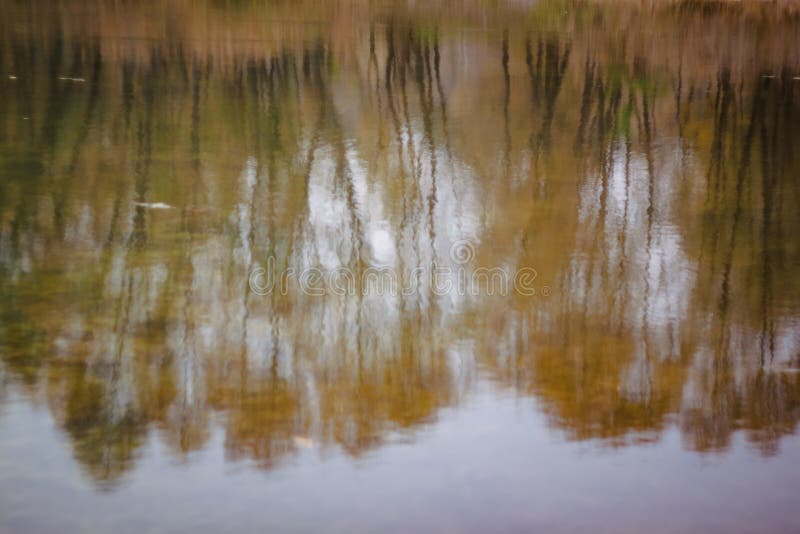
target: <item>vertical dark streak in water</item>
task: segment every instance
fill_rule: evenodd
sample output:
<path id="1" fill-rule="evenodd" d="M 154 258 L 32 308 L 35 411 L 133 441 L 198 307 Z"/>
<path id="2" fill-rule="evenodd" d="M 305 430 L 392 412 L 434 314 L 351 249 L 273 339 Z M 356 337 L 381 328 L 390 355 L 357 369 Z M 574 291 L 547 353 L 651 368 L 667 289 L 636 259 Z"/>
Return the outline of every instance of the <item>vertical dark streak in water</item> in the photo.
<path id="1" fill-rule="evenodd" d="M 412 183 L 412 187 L 417 191 L 416 200 L 417 205 L 422 209 L 423 202 L 422 191 L 420 187 L 421 177 L 421 166 L 418 158 L 421 157 L 421 150 L 418 156 L 414 143 L 414 135 L 411 124 L 406 87 L 406 73 L 410 63 L 411 45 L 413 38 L 413 32 L 410 28 L 406 33 L 405 38 L 401 40 L 403 45 L 401 49 L 400 60 L 398 67 L 402 109 L 405 125 L 405 129 L 408 140 L 408 155 L 411 173 Z"/>
<path id="2" fill-rule="evenodd" d="M 410 208 L 406 192 L 409 187 L 409 177 L 405 171 L 402 132 L 402 125 L 395 106 L 394 100 L 392 75 L 396 68 L 397 57 L 395 49 L 394 26 L 390 23 L 387 28 L 386 33 L 387 56 L 385 70 L 385 86 L 387 97 L 387 102 L 394 127 L 398 154 L 398 163 L 403 192 L 402 197 L 402 209 L 400 225 L 401 231 L 407 227 L 409 223 L 412 225 L 413 242 L 416 242 L 416 228 L 413 224 L 413 218 L 409 217 Z"/>
<path id="3" fill-rule="evenodd" d="M 122 103 L 125 131 L 127 133 L 130 127 L 130 120 L 132 108 L 132 104 L 134 99 L 134 88 L 133 77 L 135 69 L 134 63 L 129 60 L 123 61 L 122 70 Z"/>
<path id="4" fill-rule="evenodd" d="M 267 154 L 267 179 L 264 192 L 267 203 L 267 226 L 268 232 L 267 259 L 276 258 L 274 229 L 275 225 L 274 196 L 279 184 L 277 178 L 277 157 L 283 154 L 283 143 L 281 135 L 281 128 L 283 123 L 282 104 L 282 97 L 289 92 L 288 68 L 295 72 L 296 68 L 293 56 L 290 60 L 289 55 L 284 55 L 286 69 L 281 71 L 276 69 L 272 70 L 267 80 L 268 88 L 268 118 L 272 127 L 268 141 Z M 270 321 L 271 328 L 272 350 L 270 357 L 273 369 L 277 371 L 279 333 L 277 321 Z M 251 229 L 255 227 L 251 224 Z"/>
<path id="5" fill-rule="evenodd" d="M 355 192 L 352 175 L 347 159 L 347 148 L 343 130 L 340 123 L 331 91 L 327 88 L 326 77 L 318 68 L 318 74 L 316 78 L 319 88 L 324 116 L 324 125 L 330 132 L 330 141 L 335 151 L 335 162 L 334 181 L 336 186 L 342 187 L 345 194 L 347 209 L 350 214 L 350 219 L 353 235 L 353 253 L 350 266 L 356 272 L 361 272 L 364 260 L 363 249 L 363 240 L 361 224 L 356 203 Z M 321 43 L 318 47 L 319 52 L 318 57 L 325 57 L 325 52 Z"/>
<path id="6" fill-rule="evenodd" d="M 9 47 L 11 51 L 10 72 L 14 73 L 17 78 L 14 82 L 13 89 L 5 92 L 6 84 L 0 84 L 0 117 L 10 116 L 16 106 L 18 118 L 27 117 L 30 121 L 26 137 L 29 144 L 34 147 L 36 143 L 36 132 L 34 127 L 35 111 L 39 108 L 34 98 L 36 83 L 36 49 L 33 45 L 28 43 L 22 38 L 15 36 L 10 38 Z M 3 128 L 0 132 L 0 143 L 9 143 L 9 138 Z M 2 72 L 6 72 L 6 64 L 1 64 Z M 2 184 L 0 184 L 0 193 L 2 193 Z M 23 141 L 19 137 L 16 141 Z M 13 93 L 13 100 L 10 98 Z"/>
<path id="7" fill-rule="evenodd" d="M 438 27 L 434 32 L 434 43 L 433 47 L 434 59 L 434 71 L 436 84 L 440 105 L 440 111 L 442 119 L 442 128 L 446 151 L 452 164 L 452 158 L 450 145 L 447 112 L 447 101 L 443 89 L 440 73 L 440 53 Z"/>
<path id="8" fill-rule="evenodd" d="M 425 148 L 429 152 L 431 180 L 431 191 L 428 198 L 427 209 L 428 229 L 431 248 L 434 249 L 435 239 L 435 211 L 437 188 L 437 171 L 436 148 L 433 138 L 432 125 L 432 102 L 426 97 L 425 68 L 422 46 L 419 40 L 409 34 L 411 41 L 410 45 L 415 58 L 415 79 L 418 91 L 423 123 Z M 422 176 L 418 174 L 418 187 L 422 186 L 419 182 Z M 421 164 L 418 169 L 421 174 Z"/>
<path id="9" fill-rule="evenodd" d="M 99 43 L 95 43 L 93 67 L 90 84 L 90 92 L 84 118 L 79 128 L 73 147 L 70 161 L 61 180 L 59 189 L 55 195 L 54 202 L 54 216 L 56 226 L 60 229 L 64 230 L 64 213 L 66 200 L 80 158 L 89 133 L 94 112 L 99 100 L 100 77 L 102 72 L 102 60 Z"/>
<path id="10" fill-rule="evenodd" d="M 526 55 L 526 63 L 531 85 L 530 93 L 531 105 L 531 123 L 533 123 L 534 117 L 539 108 L 539 94 L 538 90 L 541 62 L 541 41 L 538 42 L 538 58 L 535 71 L 533 67 L 530 34 L 528 34 L 525 41 Z M 537 189 L 534 184 L 538 181 L 538 153 L 535 138 L 535 128 L 532 127 L 528 142 L 531 160 L 530 165 L 530 174 L 534 183 L 532 189 L 535 201 Z M 522 238 L 522 245 L 523 249 L 527 249 L 529 236 L 529 232 L 525 232 Z"/>
<path id="11" fill-rule="evenodd" d="M 423 57 L 424 59 L 428 104 L 431 114 L 433 109 L 433 80 L 430 55 L 431 53 L 431 47 L 429 37 L 426 36 L 424 40 Z"/>
<path id="12" fill-rule="evenodd" d="M 123 61 L 121 68 L 121 74 L 122 82 L 121 97 L 124 129 L 124 133 L 123 137 L 127 140 L 130 130 L 130 120 L 134 98 L 134 64 L 130 61 Z M 111 222 L 106 240 L 106 248 L 110 247 L 117 238 L 117 228 L 122 210 L 122 199 L 124 191 L 124 181 L 123 177 L 118 177 L 114 204 Z"/>
<path id="13" fill-rule="evenodd" d="M 433 135 L 433 87 L 430 63 L 430 48 L 426 37 L 423 57 L 424 57 L 427 76 L 427 103 L 421 103 L 422 108 L 428 148 L 430 153 L 431 191 L 428 208 L 430 225 L 430 236 L 432 247 L 435 242 L 435 230 L 434 226 L 435 218 L 435 211 L 437 200 L 437 165 L 436 144 Z"/>
<path id="14" fill-rule="evenodd" d="M 260 66 L 251 58 L 246 65 L 245 78 L 248 96 L 252 104 L 252 111 L 249 115 L 253 121 L 253 128 L 254 162 L 255 183 L 251 186 L 248 182 L 245 193 L 248 204 L 248 231 L 242 244 L 249 251 L 246 269 L 242 276 L 246 279 L 253 270 L 253 253 L 255 220 L 254 215 L 256 194 L 259 190 L 260 177 L 259 158 L 262 154 L 262 135 L 261 130 L 262 112 L 261 108 L 262 90 L 261 76 L 266 75 L 270 92 L 272 88 L 271 72 L 266 74 L 266 65 L 262 62 Z M 247 374 L 248 325 L 250 314 L 249 304 L 250 290 L 248 283 L 244 283 L 242 290 L 242 307 L 243 311 L 241 323 L 240 364 L 242 395 L 246 392 Z M 247 97 L 245 101 L 246 107 Z"/>
<path id="15" fill-rule="evenodd" d="M 785 109 L 787 110 L 784 122 L 784 129 L 781 136 L 783 143 L 781 177 L 784 173 L 784 169 L 793 169 L 796 156 L 796 151 L 792 145 L 798 134 L 798 129 L 797 124 L 800 123 L 800 115 L 797 111 L 794 104 L 794 92 L 800 90 L 797 86 L 800 84 L 794 80 L 790 82 L 787 76 L 784 91 Z M 791 181 L 792 188 L 795 196 L 795 203 L 800 205 L 800 180 L 796 179 Z M 776 226 L 777 237 L 780 239 L 785 235 L 782 228 L 782 217 L 779 217 Z M 778 195 L 776 209 L 777 213 L 783 214 L 783 209 L 784 195 Z"/>
<path id="16" fill-rule="evenodd" d="M 605 147 L 603 143 L 605 131 L 605 118 L 604 114 L 606 93 L 603 80 L 603 73 L 599 71 L 596 81 L 595 88 L 597 95 L 597 111 L 592 122 L 592 128 L 595 132 L 596 138 L 594 145 L 598 161 L 602 166 L 602 158 L 605 151 Z"/>
<path id="17" fill-rule="evenodd" d="M 590 301 L 593 297 L 592 293 L 594 289 L 596 279 L 594 273 L 598 248 L 603 246 L 602 241 L 604 237 L 602 230 L 591 234 L 593 238 L 587 257 L 584 273 L 585 278 L 584 285 L 585 289 L 581 306 L 581 324 L 582 346 L 588 343 L 588 319 L 590 312 Z M 590 94 L 597 94 L 597 110 L 591 118 L 592 127 L 597 126 L 598 116 L 602 116 L 603 108 L 602 73 L 596 77 Z M 600 206 L 597 215 L 598 219 L 604 219 L 606 187 L 604 173 L 601 171 L 600 196 Z M 602 154 L 603 149 L 601 137 L 602 133 L 602 128 L 598 126 L 595 146 L 598 154 Z M 590 175 L 583 162 L 579 162 L 580 176 L 593 176 L 594 168 Z M 591 225 L 596 226 L 595 214 L 593 209 Z M 597 282 L 602 285 L 602 280 Z"/>
<path id="18" fill-rule="evenodd" d="M 194 249 L 194 233 L 192 227 L 187 220 L 189 206 L 184 205 L 182 212 L 182 226 L 185 233 L 184 242 L 184 251 L 179 260 L 180 264 L 171 269 L 170 278 L 177 278 L 180 272 L 184 280 L 179 280 L 182 284 L 172 280 L 162 297 L 161 307 L 165 313 L 174 297 L 170 294 L 178 288 L 183 287 L 183 297 L 185 305 L 181 308 L 181 319 L 185 326 L 183 332 L 182 347 L 190 353 L 188 358 L 184 353 L 179 362 L 183 367 L 183 374 L 184 380 L 189 380 L 192 363 L 192 358 L 196 358 L 197 354 L 194 308 L 194 286 L 192 282 L 195 274 L 195 267 L 192 257 Z M 201 73 L 199 65 L 195 63 L 192 74 L 191 90 L 192 102 L 189 140 L 192 177 L 191 203 L 197 204 L 197 192 L 201 182 L 200 171 L 200 95 Z M 191 404 L 191 399 L 186 398 L 187 384 L 182 389 L 184 397 L 179 401 L 181 405 L 181 413 L 187 413 Z M 186 422 L 182 419 L 179 432 L 180 440 L 184 447 L 187 433 L 184 426 Z"/>
<path id="19" fill-rule="evenodd" d="M 677 79 L 674 87 L 675 97 L 675 119 L 678 126 L 678 134 L 680 139 L 682 140 L 684 136 L 683 129 L 683 123 L 681 119 L 682 89 L 682 63 L 679 63 L 678 68 Z"/>
<path id="20" fill-rule="evenodd" d="M 355 190 L 352 178 L 352 172 L 347 161 L 346 146 L 343 132 L 338 117 L 332 95 L 328 91 L 324 82 L 322 88 L 324 97 L 327 101 L 326 108 L 329 114 L 329 123 L 334 131 L 334 142 L 336 146 L 336 167 L 334 178 L 337 182 L 343 182 L 345 194 L 347 209 L 351 215 L 350 222 L 352 229 L 352 239 L 354 256 L 350 259 L 350 266 L 351 272 L 362 273 L 365 267 L 363 238 L 361 224 L 355 197 Z M 355 335 L 359 373 L 362 368 L 363 352 L 362 343 L 363 339 L 361 314 L 358 314 L 356 321 Z M 358 309 L 363 310 L 363 289 L 358 286 Z"/>
<path id="21" fill-rule="evenodd" d="M 751 159 L 751 149 L 757 126 L 762 119 L 764 102 L 762 93 L 764 88 L 761 82 L 757 79 L 753 99 L 750 121 L 742 144 L 737 176 L 735 193 L 734 210 L 730 236 L 723 267 L 720 299 L 718 307 L 720 314 L 720 326 L 722 334 L 719 341 L 721 348 L 725 338 L 725 329 L 730 301 L 730 277 L 742 211 L 742 199 L 745 182 L 749 175 Z"/>
<path id="22" fill-rule="evenodd" d="M 377 70 L 378 66 L 375 47 L 375 37 L 374 24 L 370 24 L 368 40 L 369 42 L 369 68 Z"/>
<path id="23" fill-rule="evenodd" d="M 297 234 L 303 231 L 303 224 L 307 219 L 307 214 L 309 207 L 310 182 L 317 149 L 321 141 L 327 115 L 327 101 L 323 98 L 324 94 L 323 87 L 324 80 L 320 65 L 324 52 L 319 45 L 312 54 L 305 50 L 303 56 L 303 70 L 306 83 L 310 83 L 314 88 L 320 103 L 319 115 L 310 140 L 308 149 L 305 159 L 305 168 L 303 172 L 303 191 L 302 195 L 304 199 L 303 206 L 296 220 L 296 227 L 292 232 L 287 257 L 293 256 Z"/>
<path id="24" fill-rule="evenodd" d="M 57 28 L 55 40 L 50 57 L 47 73 L 50 83 L 47 108 L 42 125 L 41 144 L 45 149 L 52 150 L 57 140 L 60 123 L 65 107 L 66 96 L 70 93 L 71 85 L 65 85 L 58 79 L 63 59 L 64 50 L 61 29 Z"/>
<path id="25" fill-rule="evenodd" d="M 689 162 L 691 151 L 688 141 L 685 135 L 685 124 L 688 120 L 691 109 L 693 90 L 693 86 L 690 86 L 685 105 L 686 109 L 685 118 L 683 111 L 683 65 L 681 61 L 678 68 L 678 72 L 676 88 L 676 112 L 675 116 L 678 127 L 678 139 L 680 155 L 680 176 L 682 185 L 686 184 L 689 180 L 688 176 L 689 170 Z"/>
<path id="26" fill-rule="evenodd" d="M 770 362 L 774 355 L 774 340 L 772 324 L 768 314 L 772 304 L 771 271 L 770 251 L 771 243 L 771 219 L 773 208 L 773 192 L 776 169 L 772 168 L 770 159 L 774 162 L 775 141 L 777 134 L 780 104 L 775 103 L 774 108 L 772 137 L 773 143 L 769 144 L 766 121 L 762 121 L 760 130 L 761 144 L 760 148 L 762 168 L 761 199 L 762 204 L 761 245 L 762 254 L 761 263 L 761 302 L 762 322 L 760 336 L 760 364 L 763 368 L 765 362 L 766 338 L 769 334 L 769 344 Z"/>
<path id="27" fill-rule="evenodd" d="M 541 41 L 539 41 L 538 59 L 535 71 L 533 67 L 530 34 L 528 34 L 525 41 L 526 55 L 526 63 L 531 85 L 530 93 L 531 107 L 531 122 L 533 123 L 535 113 L 538 112 L 539 103 L 538 96 L 538 82 L 540 71 L 541 61 Z M 535 139 L 535 130 L 533 127 L 529 136 L 528 142 L 531 160 L 530 165 L 530 173 L 532 177 L 533 185 L 532 190 L 534 207 L 536 200 L 537 194 L 536 182 L 538 182 L 538 157 Z M 527 251 L 531 234 L 530 226 L 524 230 L 521 239 L 521 248 Z M 530 218 L 533 219 L 533 213 Z"/>
<path id="28" fill-rule="evenodd" d="M 650 281 L 652 257 L 652 243 L 655 188 L 655 173 L 652 149 L 649 97 L 646 86 L 642 91 L 642 101 L 643 107 L 642 112 L 644 127 L 644 146 L 647 165 L 648 187 L 646 244 L 645 291 L 643 309 L 643 321 L 642 326 L 645 345 L 645 355 L 648 377 L 651 381 L 650 370 L 650 353 L 649 336 L 650 338 L 649 312 L 651 293 Z"/>
<path id="29" fill-rule="evenodd" d="M 571 52 L 571 44 L 568 40 L 562 53 L 558 38 L 552 37 L 546 41 L 544 55 L 544 80 L 543 85 L 545 105 L 538 134 L 531 133 L 530 144 L 533 160 L 532 167 L 535 176 L 537 172 L 539 159 L 542 153 L 548 153 L 551 136 L 550 132 L 555 112 L 555 103 L 561 88 L 562 81 Z M 531 76 L 531 83 L 535 88 L 539 85 L 542 74 L 539 70 L 540 64 L 537 58 L 537 73 Z M 533 90 L 534 106 L 538 108 L 538 90 Z M 526 54 L 530 58 L 530 53 Z"/>
<path id="30" fill-rule="evenodd" d="M 571 52 L 571 43 L 567 41 L 562 52 L 560 52 L 559 42 L 555 37 L 546 45 L 546 63 L 545 96 L 546 104 L 544 117 L 542 121 L 541 133 L 539 139 L 539 145 L 546 150 L 550 144 L 550 131 L 555 112 L 555 103 L 560 91 L 563 79 Z"/>
<path id="31" fill-rule="evenodd" d="M 533 122 L 534 115 L 538 107 L 538 94 L 536 88 L 538 76 L 538 71 L 534 73 L 533 66 L 533 54 L 531 51 L 531 37 L 529 33 L 525 37 L 525 64 L 528 68 L 528 76 L 531 81 L 530 97 L 531 99 L 531 122 Z M 533 128 L 528 139 L 528 149 L 530 153 L 531 160 L 530 164 L 531 168 L 529 172 L 534 183 L 537 179 L 537 166 L 536 149 L 534 139 Z M 530 238 L 530 224 L 529 228 L 523 229 L 520 245 L 523 251 L 528 250 L 528 242 Z M 536 189 L 535 184 L 532 188 L 533 204 L 535 207 L 536 199 Z M 533 220 L 533 214 L 531 214 L 531 220 Z"/>
<path id="32" fill-rule="evenodd" d="M 64 49 L 60 26 L 55 31 L 54 43 L 50 52 L 47 71 L 47 75 L 50 81 L 46 108 L 42 125 L 41 137 L 36 150 L 36 156 L 31 165 L 32 171 L 29 178 L 23 184 L 19 202 L 13 213 L 10 236 L 11 249 L 15 256 L 19 254 L 21 233 L 31 225 L 34 212 L 34 204 L 30 200 L 36 197 L 44 175 L 49 169 L 49 164 L 53 156 L 58 138 L 58 134 L 64 114 L 68 108 L 68 99 L 71 87 L 65 86 L 58 79 L 59 72 L 63 61 Z"/>
<path id="33" fill-rule="evenodd" d="M 191 167 L 193 172 L 192 195 L 192 202 L 195 206 L 198 205 L 198 193 L 201 183 L 200 168 L 201 164 L 200 159 L 200 91 L 201 73 L 199 65 L 195 64 L 193 69 L 191 125 L 190 134 L 190 147 Z"/>
<path id="34" fill-rule="evenodd" d="M 615 85 L 611 90 L 611 95 L 607 111 L 601 104 L 599 112 L 601 115 L 605 114 L 603 121 L 603 130 L 599 135 L 598 149 L 600 153 L 601 177 L 601 191 L 600 206 L 601 222 L 597 242 L 604 254 L 608 252 L 604 246 L 608 228 L 608 213 L 609 179 L 614 167 L 614 159 L 616 142 L 614 133 L 617 122 L 616 120 L 619 103 L 621 99 L 621 89 L 619 85 Z M 609 262 L 610 258 L 604 257 L 601 266 L 600 280 L 608 280 Z M 609 307 L 608 316 L 610 317 L 613 308 Z"/>
<path id="35" fill-rule="evenodd" d="M 627 277 L 626 268 L 629 260 L 626 252 L 628 228 L 628 218 L 630 198 L 630 171 L 631 149 L 631 139 L 630 126 L 626 124 L 625 151 L 625 165 L 624 169 L 625 187 L 625 196 L 622 219 L 623 225 L 620 234 L 620 257 L 618 269 L 619 286 L 615 292 L 615 300 L 617 295 L 621 295 L 621 302 L 619 308 L 619 320 L 618 335 L 622 334 L 623 325 L 625 324 L 625 311 L 627 300 L 627 291 L 624 290 L 624 284 Z M 633 91 L 629 91 L 629 97 L 628 108 L 631 109 L 635 104 Z M 630 123 L 630 113 L 626 113 L 626 120 Z"/>
<path id="36" fill-rule="evenodd" d="M 408 175 L 409 185 L 411 191 L 408 195 L 411 199 L 411 213 L 414 214 L 418 209 L 420 215 L 410 217 L 413 230 L 413 243 L 418 246 L 419 233 L 423 232 L 425 228 L 418 228 L 417 221 L 425 225 L 421 215 L 424 208 L 423 191 L 421 187 L 421 166 L 420 161 L 422 149 L 417 156 L 417 150 L 414 143 L 414 135 L 412 130 L 406 88 L 406 74 L 410 66 L 411 44 L 413 37 L 413 30 L 409 29 L 405 35 L 405 39 L 401 39 L 400 60 L 397 66 L 399 73 L 398 81 L 400 85 L 400 93 L 404 125 L 407 138 L 407 149 L 409 164 L 409 171 Z M 422 257 L 418 253 L 418 258 L 421 263 Z"/>
<path id="37" fill-rule="evenodd" d="M 510 82 L 509 65 L 508 30 L 503 31 L 502 46 L 502 64 L 504 84 L 503 112 L 504 122 L 505 148 L 505 152 L 503 157 L 505 169 L 504 183 L 507 188 L 509 184 L 511 161 L 511 137 L 509 123 Z"/>
<path id="38" fill-rule="evenodd" d="M 609 139 L 609 134 L 613 132 L 617 107 L 622 94 L 618 85 L 614 88 L 607 109 L 605 103 L 605 90 L 602 73 L 596 77 L 597 108 L 592 122 L 596 126 L 595 151 L 594 156 L 599 167 L 600 181 L 600 188 L 597 231 L 593 233 L 593 238 L 586 264 L 586 296 L 584 300 L 582 317 L 589 316 L 589 301 L 596 282 L 598 291 L 602 291 L 604 279 L 606 280 L 609 267 L 605 242 L 607 236 L 609 177 L 613 165 L 614 149 L 614 141 L 613 134 Z M 599 262 L 600 274 L 599 278 L 594 276 L 595 267 Z M 600 262 L 596 261 L 599 253 L 601 255 Z M 606 316 L 610 317 L 611 309 L 610 307 Z"/>
<path id="39" fill-rule="evenodd" d="M 396 59 L 394 37 L 394 29 L 392 23 L 387 26 L 386 35 L 387 57 L 386 61 L 384 81 L 387 98 L 387 103 L 395 130 L 395 134 L 398 153 L 398 165 L 400 170 L 403 183 L 403 190 L 405 193 L 407 178 L 404 172 L 402 134 L 402 127 L 395 107 L 392 84 L 392 74 L 395 67 Z M 402 196 L 403 200 L 400 228 L 405 227 L 408 214 L 407 197 L 404 193 Z"/>
<path id="40" fill-rule="evenodd" d="M 727 174 L 724 163 L 725 159 L 725 138 L 728 133 L 728 119 L 731 97 L 730 74 L 729 70 L 726 66 L 719 74 L 714 106 L 715 112 L 714 131 L 711 149 L 711 156 L 706 178 L 706 190 L 705 211 L 718 209 L 720 182 L 727 180 Z M 711 248 L 709 276 L 709 280 L 713 280 L 716 266 L 715 258 L 717 246 L 719 239 L 719 225 L 712 225 L 711 232 Z M 702 232 L 700 264 L 703 265 L 703 255 L 705 251 L 706 232 Z"/>
<path id="41" fill-rule="evenodd" d="M 537 39 L 537 53 L 535 70 L 534 71 L 530 34 L 527 34 L 525 43 L 526 53 L 526 63 L 529 75 L 531 79 L 531 99 L 534 104 L 534 107 L 538 107 L 540 94 L 542 67 L 542 56 L 543 50 L 541 37 Z"/>
<path id="42" fill-rule="evenodd" d="M 442 132 L 445 150 L 450 167 L 451 173 L 455 175 L 455 170 L 453 166 L 454 159 L 452 155 L 448 122 L 447 99 L 442 85 L 440 69 L 440 52 L 438 28 L 434 30 L 433 43 L 433 57 L 435 83 L 439 100 L 442 125 Z M 458 205 L 459 201 L 459 194 L 457 188 L 453 188 L 452 193 Z M 433 108 L 433 99 L 429 105 Z M 431 87 L 431 93 L 434 88 Z"/>
<path id="43" fill-rule="evenodd" d="M 369 36 L 370 56 L 369 63 L 370 67 L 369 72 L 375 75 L 375 93 L 377 102 L 378 124 L 378 134 L 376 142 L 379 150 L 384 147 L 383 130 L 383 114 L 381 84 L 380 70 L 375 49 L 375 38 L 374 27 L 371 25 Z"/>
<path id="44" fill-rule="evenodd" d="M 152 137 L 155 91 L 154 80 L 156 76 L 155 53 L 151 59 L 150 71 L 146 73 L 143 85 L 144 111 L 144 117 L 139 119 L 137 137 L 137 155 L 134 170 L 134 187 L 137 202 L 145 202 L 149 186 L 149 176 L 152 153 Z M 135 209 L 133 224 L 133 230 L 129 238 L 128 244 L 129 248 L 143 248 L 147 240 L 146 217 L 146 210 L 144 206 L 138 204 Z"/>

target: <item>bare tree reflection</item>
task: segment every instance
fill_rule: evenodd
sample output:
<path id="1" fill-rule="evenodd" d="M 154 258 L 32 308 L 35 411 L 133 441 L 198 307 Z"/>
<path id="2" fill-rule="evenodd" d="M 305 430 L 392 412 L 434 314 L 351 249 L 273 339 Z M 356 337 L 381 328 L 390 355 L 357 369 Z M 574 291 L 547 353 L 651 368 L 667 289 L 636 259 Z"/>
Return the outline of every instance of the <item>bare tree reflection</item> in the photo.
<path id="1" fill-rule="evenodd" d="M 765 454 L 775 454 L 781 437 L 796 430 L 800 397 L 797 304 L 800 300 L 797 236 L 798 160 L 796 56 L 776 54 L 783 71 L 752 71 L 753 60 L 697 66 L 685 42 L 676 68 L 633 34 L 607 37 L 610 45 L 579 24 L 563 32 L 519 26 L 509 14 L 502 36 L 487 44 L 444 23 L 398 14 L 341 43 L 341 33 L 282 36 L 276 49 L 202 48 L 180 35 L 118 51 L 102 40 L 79 40 L 58 24 L 47 39 L 13 34 L 5 61 L 19 73 L 20 87 L 1 89 L 2 164 L 10 177 L 0 183 L 0 379 L 33 400 L 44 390 L 50 410 L 89 476 L 109 489 L 132 467 L 143 444 L 156 435 L 184 462 L 220 428 L 228 458 L 272 469 L 304 447 L 337 448 L 354 457 L 436 421 L 441 409 L 456 404 L 483 378 L 540 401 L 552 425 L 574 439 L 602 439 L 615 446 L 655 438 L 675 419 L 690 449 L 723 450 L 739 429 Z M 414 267 L 457 267 L 449 246 L 464 239 L 476 244 L 476 255 L 463 269 L 533 267 L 538 271 L 537 296 L 440 294 L 424 279 L 412 294 L 382 294 L 360 281 L 355 294 L 313 297 L 294 291 L 255 295 L 248 286 L 248 275 L 272 258 L 279 272 L 348 269 L 357 281 L 369 269 L 392 269 L 408 284 Z M 684 3 L 658 16 L 665 27 L 704 22 L 726 13 Z M 35 116 L 23 137 L 14 112 Z M 84 84 L 58 78 L 87 72 Z"/>

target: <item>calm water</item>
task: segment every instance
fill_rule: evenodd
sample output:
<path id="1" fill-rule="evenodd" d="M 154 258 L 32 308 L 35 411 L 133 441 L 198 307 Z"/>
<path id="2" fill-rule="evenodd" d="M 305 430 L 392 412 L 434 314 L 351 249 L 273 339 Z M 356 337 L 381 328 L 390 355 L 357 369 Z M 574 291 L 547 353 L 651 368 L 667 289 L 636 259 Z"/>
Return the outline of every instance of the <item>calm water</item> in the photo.
<path id="1" fill-rule="evenodd" d="M 279 4 L 204 1 L 192 2 L 3 3 L 0 31 L 0 531 L 377 531 L 798 531 L 800 482 L 800 113 L 800 14 L 789 5 L 666 2 L 641 6 L 542 1 L 536 5 L 439 2 L 425 7 L 360 2 Z"/>

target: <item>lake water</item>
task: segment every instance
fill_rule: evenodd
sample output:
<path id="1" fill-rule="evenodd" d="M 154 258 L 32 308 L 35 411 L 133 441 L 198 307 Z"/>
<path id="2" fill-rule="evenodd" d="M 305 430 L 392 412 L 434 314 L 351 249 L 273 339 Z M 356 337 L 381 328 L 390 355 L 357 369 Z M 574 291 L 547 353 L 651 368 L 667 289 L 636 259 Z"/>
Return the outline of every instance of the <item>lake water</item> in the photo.
<path id="1" fill-rule="evenodd" d="M 800 12 L 792 3 L 638 2 L 336 2 L 152 1 L 0 4 L 0 532 L 485 531 L 780 532 L 800 530 L 800 209 Z"/>

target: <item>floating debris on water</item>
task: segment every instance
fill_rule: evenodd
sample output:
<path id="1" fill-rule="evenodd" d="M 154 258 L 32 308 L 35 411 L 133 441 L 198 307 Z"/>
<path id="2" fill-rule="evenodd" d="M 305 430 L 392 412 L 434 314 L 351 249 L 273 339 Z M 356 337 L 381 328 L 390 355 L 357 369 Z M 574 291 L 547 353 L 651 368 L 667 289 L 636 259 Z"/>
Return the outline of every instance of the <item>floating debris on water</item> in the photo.
<path id="1" fill-rule="evenodd" d="M 152 203 L 142 202 L 134 202 L 134 205 L 148 209 L 171 209 L 174 207 L 166 203 L 158 202 Z"/>
<path id="2" fill-rule="evenodd" d="M 59 76 L 58 79 L 60 80 L 78 82 L 85 82 L 85 79 L 80 77 L 75 77 Z"/>
<path id="3" fill-rule="evenodd" d="M 14 75 L 8 75 L 8 79 L 12 80 L 16 80 L 18 78 Z"/>

